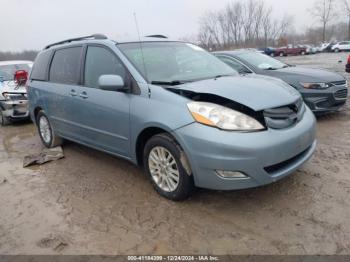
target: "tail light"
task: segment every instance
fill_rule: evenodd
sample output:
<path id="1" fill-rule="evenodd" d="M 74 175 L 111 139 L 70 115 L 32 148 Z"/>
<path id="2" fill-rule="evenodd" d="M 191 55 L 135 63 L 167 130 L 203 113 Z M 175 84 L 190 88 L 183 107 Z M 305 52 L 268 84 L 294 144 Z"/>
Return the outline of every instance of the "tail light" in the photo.
<path id="1" fill-rule="evenodd" d="M 20 70 L 16 71 L 14 75 L 14 79 L 18 86 L 22 86 L 26 85 L 28 78 L 28 72 L 24 70 Z"/>
<path id="2" fill-rule="evenodd" d="M 350 63 L 350 57 L 349 55 L 347 62 L 349 65 Z"/>

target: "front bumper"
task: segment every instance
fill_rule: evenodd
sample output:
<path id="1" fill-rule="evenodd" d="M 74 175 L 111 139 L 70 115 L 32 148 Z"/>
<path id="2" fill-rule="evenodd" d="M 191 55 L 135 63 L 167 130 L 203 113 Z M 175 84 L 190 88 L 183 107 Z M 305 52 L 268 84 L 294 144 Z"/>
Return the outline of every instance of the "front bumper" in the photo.
<path id="1" fill-rule="evenodd" d="M 330 88 L 323 90 L 312 90 L 304 89 L 300 91 L 302 95 L 305 102 L 314 113 L 324 113 L 337 111 L 343 106 L 344 106 L 347 100 L 348 92 L 347 86 L 334 86 Z"/>
<path id="2" fill-rule="evenodd" d="M 191 124 L 175 131 L 174 135 L 180 143 L 185 151 L 189 161 L 192 171 L 194 177 L 195 185 L 199 187 L 220 190 L 231 190 L 255 187 L 271 183 L 276 181 L 292 173 L 311 157 L 316 147 L 315 132 L 315 118 L 311 111 L 307 109 L 302 120 L 292 127 L 281 130 L 277 130 L 269 129 L 261 132 L 243 133 L 224 131 L 196 123 Z M 216 170 L 231 171 L 237 171 L 245 174 L 248 178 L 223 178 L 217 175 Z"/>
<path id="3" fill-rule="evenodd" d="M 24 119 L 29 118 L 28 101 L 29 100 L 2 100 L 4 101 L 0 101 L 1 110 L 2 110 L 4 116 L 14 120 L 19 119 Z"/>

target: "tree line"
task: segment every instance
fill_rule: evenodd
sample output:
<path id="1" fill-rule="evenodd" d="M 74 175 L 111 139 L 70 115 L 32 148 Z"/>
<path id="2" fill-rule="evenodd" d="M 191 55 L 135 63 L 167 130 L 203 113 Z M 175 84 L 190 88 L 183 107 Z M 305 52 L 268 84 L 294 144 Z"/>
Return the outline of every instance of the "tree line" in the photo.
<path id="1" fill-rule="evenodd" d="M 268 5 L 262 0 L 250 0 L 244 1 L 234 0 L 218 11 L 207 11 L 201 18 L 199 24 L 198 42 L 205 48 L 211 50 L 217 50 L 230 48 L 249 47 L 256 47 L 279 46 L 291 43 L 319 44 L 325 42 L 350 39 L 350 0 L 315 0 L 308 12 L 313 18 L 315 23 L 313 26 L 306 26 L 302 32 L 296 32 L 294 28 L 294 17 L 287 14 L 283 15 L 282 18 L 276 18 L 274 12 L 273 7 Z"/>
<path id="2" fill-rule="evenodd" d="M 38 53 L 38 51 L 32 50 L 24 50 L 26 51 L 16 52 L 0 52 L 0 61 L 15 60 L 25 60 L 34 61 Z"/>
<path id="3" fill-rule="evenodd" d="M 275 42 L 286 34 L 292 25 L 293 21 L 293 17 L 286 15 L 279 19 L 273 17 L 273 9 L 271 6 L 267 6 L 265 2 L 258 0 L 249 0 L 247 1 L 234 1 L 229 3 L 222 9 L 218 11 L 209 11 L 202 16 L 200 20 L 200 26 L 198 38 L 201 45 L 208 49 L 223 49 L 234 46 L 238 47 L 242 46 L 247 47 L 252 47 L 258 45 L 262 45 L 267 46 Z"/>

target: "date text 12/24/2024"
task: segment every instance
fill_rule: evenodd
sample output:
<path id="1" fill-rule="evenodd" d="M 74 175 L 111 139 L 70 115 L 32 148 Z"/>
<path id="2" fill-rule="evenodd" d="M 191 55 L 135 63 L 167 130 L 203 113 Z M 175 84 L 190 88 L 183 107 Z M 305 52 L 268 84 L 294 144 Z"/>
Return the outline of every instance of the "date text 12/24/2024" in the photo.
<path id="1" fill-rule="evenodd" d="M 201 256 L 199 255 L 197 256 L 128 256 L 128 261 L 220 261 L 219 257 L 215 256 L 209 256 L 205 255 Z"/>

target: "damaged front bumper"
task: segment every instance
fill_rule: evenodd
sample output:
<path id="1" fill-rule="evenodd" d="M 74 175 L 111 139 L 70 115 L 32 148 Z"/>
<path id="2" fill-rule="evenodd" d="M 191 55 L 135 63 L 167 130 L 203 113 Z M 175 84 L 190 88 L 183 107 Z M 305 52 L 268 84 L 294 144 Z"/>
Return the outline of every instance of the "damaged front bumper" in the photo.
<path id="1" fill-rule="evenodd" d="M 13 120 L 20 119 L 25 119 L 29 118 L 28 101 L 29 100 L 2 100 L 4 101 L 0 101 L 0 105 L 2 112 L 3 116 Z"/>
<path id="2" fill-rule="evenodd" d="M 315 134 L 315 118 L 311 111 L 307 109 L 302 120 L 293 127 L 279 130 L 269 129 L 265 131 L 248 133 L 223 131 L 215 128 L 195 123 L 183 127 L 174 131 L 173 134 L 180 143 L 188 157 L 196 187 L 199 187 L 220 190 L 231 190 L 248 188 L 262 186 L 279 180 L 294 172 L 311 157 L 315 150 L 316 145 Z M 231 178 L 223 177 L 223 174 L 230 174 Z"/>

